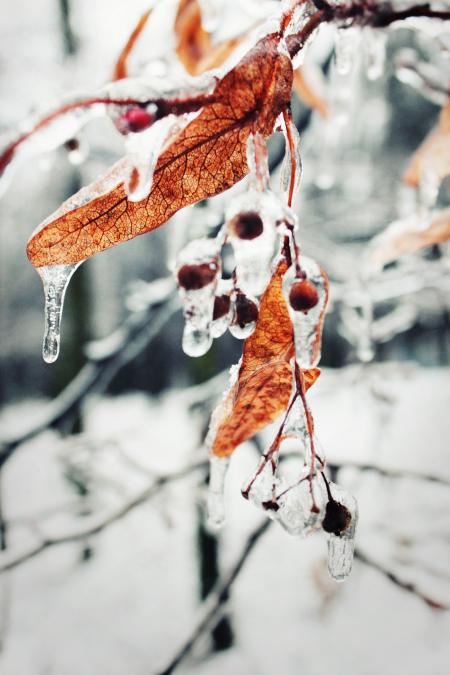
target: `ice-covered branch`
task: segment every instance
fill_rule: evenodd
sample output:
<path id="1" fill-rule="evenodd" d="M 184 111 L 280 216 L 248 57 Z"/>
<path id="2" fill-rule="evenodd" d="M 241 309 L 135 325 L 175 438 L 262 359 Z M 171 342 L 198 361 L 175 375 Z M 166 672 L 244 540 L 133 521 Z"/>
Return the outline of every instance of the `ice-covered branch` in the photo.
<path id="1" fill-rule="evenodd" d="M 99 534 L 111 525 L 122 519 L 135 509 L 156 496 L 168 484 L 182 479 L 197 471 L 207 469 L 207 461 L 199 461 L 182 468 L 178 471 L 162 475 L 151 481 L 150 484 L 129 501 L 93 524 L 72 531 L 58 537 L 44 538 L 39 543 L 18 555 L 10 555 L 6 553 L 2 556 L 3 560 L 0 564 L 0 574 L 9 571 L 38 556 L 46 550 L 53 547 L 84 540 L 88 537 Z"/>
<path id="2" fill-rule="evenodd" d="M 212 630 L 220 617 L 221 611 L 227 602 L 229 597 L 230 590 L 238 577 L 255 546 L 261 538 L 268 530 L 271 524 L 271 520 L 265 520 L 247 538 L 241 552 L 234 565 L 223 579 L 215 587 L 204 604 L 201 617 L 190 636 L 182 646 L 167 667 L 158 673 L 158 675 L 170 675 L 190 653 L 195 645 L 201 637 Z"/>
<path id="3" fill-rule="evenodd" d="M 107 337 L 93 344 L 88 351 L 88 360 L 75 377 L 59 395 L 46 406 L 41 417 L 29 427 L 16 436 L 0 439 L 0 467 L 4 464 L 18 446 L 44 430 L 58 425 L 79 406 L 88 393 L 104 389 L 119 370 L 139 354 L 159 333 L 177 309 L 178 304 L 174 296 L 174 285 L 171 278 L 154 282 L 149 286 L 145 308 L 135 312 L 131 312 L 120 327 Z"/>

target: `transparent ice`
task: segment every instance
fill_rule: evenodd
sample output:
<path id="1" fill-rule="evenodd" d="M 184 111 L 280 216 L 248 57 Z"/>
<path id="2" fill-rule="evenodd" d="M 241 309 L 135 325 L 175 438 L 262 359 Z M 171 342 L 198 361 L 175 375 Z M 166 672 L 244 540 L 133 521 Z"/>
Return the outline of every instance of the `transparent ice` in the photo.
<path id="1" fill-rule="evenodd" d="M 354 497 L 340 486 L 330 483 L 330 488 L 334 500 L 342 504 L 347 508 L 351 515 L 351 520 L 347 529 L 339 536 L 332 534 L 329 535 L 328 544 L 328 569 L 331 576 L 334 580 L 340 582 L 345 580 L 351 572 L 354 554 L 354 540 L 358 517 L 358 512 L 357 503 Z"/>
<path id="2" fill-rule="evenodd" d="M 244 325 L 240 325 L 236 320 L 235 311 L 235 298 L 232 297 L 232 318 L 229 327 L 230 332 L 235 338 L 240 339 L 247 339 L 254 331 L 256 327 L 256 321 L 250 322 Z M 247 295 L 247 298 L 258 306 L 258 302 L 254 297 Z"/>
<path id="3" fill-rule="evenodd" d="M 69 265 L 59 265 L 38 267 L 37 271 L 41 278 L 43 283 L 45 298 L 45 323 L 43 345 L 43 358 L 48 363 L 53 363 L 58 357 L 60 346 L 60 336 L 61 320 L 65 293 L 71 278 L 80 263 Z"/>
<path id="4" fill-rule="evenodd" d="M 249 485 L 251 485 L 248 495 L 249 500 L 257 507 L 261 507 L 263 503 L 272 501 L 274 494 L 274 488 L 278 485 L 278 481 L 275 477 L 274 472 L 274 466 L 271 459 L 267 459 L 263 456 L 257 470 L 245 484 L 243 488 L 244 493 L 247 490 Z"/>
<path id="5" fill-rule="evenodd" d="M 275 514 L 275 518 L 284 529 L 291 535 L 304 537 L 313 531 L 320 529 L 324 515 L 326 503 L 326 494 L 321 476 L 314 476 L 310 482 L 307 477 L 309 470 L 305 469 L 298 484 L 293 486 L 286 490 L 279 496 L 277 501 L 279 508 Z M 318 510 L 313 510 L 313 499 L 310 491 L 313 490 L 314 500 Z"/>
<path id="6" fill-rule="evenodd" d="M 286 129 L 284 130 L 286 147 L 285 148 L 285 153 L 281 168 L 280 179 L 280 186 L 282 191 L 286 197 L 289 195 L 291 182 L 292 168 L 292 161 L 290 145 L 289 146 Z M 302 170 L 302 164 L 300 152 L 300 136 L 296 126 L 293 122 L 290 125 L 290 134 L 291 132 L 294 148 L 294 158 L 295 172 L 293 188 L 293 195 L 297 194 L 300 182 Z"/>
<path id="7" fill-rule="evenodd" d="M 335 34 L 335 62 L 337 71 L 342 75 L 347 75 L 351 73 L 354 67 L 359 38 L 359 31 L 357 28 L 337 27 Z"/>
<path id="8" fill-rule="evenodd" d="M 227 457 L 210 456 L 210 471 L 207 501 L 207 521 L 209 526 L 213 529 L 219 529 L 225 524 L 225 515 L 224 492 L 226 474 L 229 466 L 230 459 Z"/>
<path id="9" fill-rule="evenodd" d="M 380 29 L 364 28 L 364 35 L 365 57 L 367 77 L 371 80 L 377 80 L 383 75 L 385 67 L 386 55 L 387 34 Z"/>
<path id="10" fill-rule="evenodd" d="M 212 344 L 211 326 L 213 313 L 215 293 L 217 285 L 218 276 L 220 275 L 219 250 L 218 242 L 214 239 L 199 239 L 189 243 L 179 255 L 177 269 L 187 264 L 209 264 L 216 269 L 216 274 L 213 280 L 202 288 L 195 290 L 189 290 L 179 287 L 179 291 L 183 304 L 183 309 L 185 320 L 182 342 L 183 351 L 188 355 L 194 357 L 200 357 L 208 351 Z"/>
<path id="11" fill-rule="evenodd" d="M 301 268 L 305 272 L 307 277 L 316 287 L 319 297 L 318 303 L 306 313 L 299 311 L 294 311 L 288 303 L 289 311 L 293 323 L 295 343 L 296 357 L 299 365 L 303 368 L 311 368 L 317 365 L 320 359 L 321 353 L 321 337 L 323 318 L 326 307 L 328 292 L 328 283 L 324 272 L 314 260 L 305 256 L 301 256 Z M 289 277 L 287 277 L 285 287 L 286 292 L 288 295 L 290 286 Z"/>
<path id="12" fill-rule="evenodd" d="M 210 331 L 213 338 L 219 338 L 224 334 L 229 326 L 232 314 L 231 301 L 230 303 L 230 310 L 223 316 L 211 322 L 211 327 Z M 217 286 L 216 292 L 216 296 L 227 295 L 231 294 L 232 285 L 231 280 L 220 279 Z"/>

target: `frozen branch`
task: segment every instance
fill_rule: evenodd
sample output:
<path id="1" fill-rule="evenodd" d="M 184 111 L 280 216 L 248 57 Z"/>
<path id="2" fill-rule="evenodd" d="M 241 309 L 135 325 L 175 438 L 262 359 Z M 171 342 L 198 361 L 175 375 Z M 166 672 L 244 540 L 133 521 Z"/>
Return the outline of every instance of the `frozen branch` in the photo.
<path id="1" fill-rule="evenodd" d="M 139 312 L 131 312 L 122 325 L 109 336 L 93 345 L 88 354 L 88 360 L 75 377 L 59 395 L 47 405 L 40 419 L 27 429 L 14 437 L 0 440 L 0 468 L 4 464 L 18 446 L 45 430 L 58 425 L 79 406 L 89 392 L 103 390 L 117 373 L 134 358 L 156 337 L 178 308 L 178 304 L 174 296 L 174 285 L 171 279 L 155 281 L 150 287 L 156 292 L 149 296 L 147 307 Z"/>
<path id="2" fill-rule="evenodd" d="M 213 629 L 220 617 L 221 611 L 227 602 L 229 597 L 230 590 L 238 577 L 251 553 L 255 546 L 261 538 L 268 530 L 273 521 L 267 519 L 263 522 L 249 535 L 239 556 L 235 563 L 223 580 L 219 582 L 210 594 L 207 601 L 204 604 L 202 617 L 199 621 L 189 637 L 166 668 L 158 673 L 158 675 L 170 675 L 190 653 L 199 639 Z"/>

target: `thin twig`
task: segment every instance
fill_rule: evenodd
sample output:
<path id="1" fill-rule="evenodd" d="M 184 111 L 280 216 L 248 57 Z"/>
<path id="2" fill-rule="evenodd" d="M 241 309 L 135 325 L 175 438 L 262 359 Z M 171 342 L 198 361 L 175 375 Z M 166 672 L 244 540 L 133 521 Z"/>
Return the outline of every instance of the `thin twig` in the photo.
<path id="1" fill-rule="evenodd" d="M 168 484 L 186 477 L 193 473 L 202 469 L 206 471 L 208 465 L 206 459 L 189 465 L 176 472 L 159 476 L 154 481 L 131 500 L 96 523 L 85 528 L 76 530 L 61 536 L 44 539 L 37 545 L 25 552 L 0 564 L 0 574 L 11 570 L 36 557 L 46 550 L 52 547 L 79 541 L 100 533 L 111 525 L 122 519 L 137 507 L 145 503 L 156 496 Z"/>
<path id="2" fill-rule="evenodd" d="M 201 636 L 206 633 L 212 630 L 220 617 L 221 610 L 228 600 L 230 590 L 253 549 L 260 539 L 267 531 L 272 523 L 268 518 L 260 524 L 248 537 L 240 554 L 234 565 L 224 579 L 218 583 L 208 597 L 208 601 L 203 606 L 203 615 L 197 624 L 189 637 L 166 668 L 158 673 L 158 675 L 171 675 L 175 670 L 191 651 Z"/>

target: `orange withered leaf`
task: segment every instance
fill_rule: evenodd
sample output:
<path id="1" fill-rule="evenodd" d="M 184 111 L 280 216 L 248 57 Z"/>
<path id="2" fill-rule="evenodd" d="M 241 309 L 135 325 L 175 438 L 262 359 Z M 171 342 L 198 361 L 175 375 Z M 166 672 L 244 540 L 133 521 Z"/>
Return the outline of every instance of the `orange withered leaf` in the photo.
<path id="1" fill-rule="evenodd" d="M 201 11 L 198 0 L 180 0 L 175 20 L 174 29 L 176 40 L 176 53 L 186 70 L 192 75 L 197 75 L 222 65 L 235 48 L 240 44 L 242 37 L 235 37 L 213 46 L 210 36 L 203 28 L 202 24 Z"/>
<path id="2" fill-rule="evenodd" d="M 393 223 L 383 232 L 374 239 L 370 248 L 370 258 L 373 263 L 382 266 L 397 259 L 402 255 L 413 252 L 432 245 L 442 243 L 450 239 L 450 207 L 436 212 L 426 220 L 417 218 Z"/>
<path id="3" fill-rule="evenodd" d="M 424 171 L 428 171 L 435 175 L 440 181 L 450 174 L 450 102 L 441 111 L 438 123 L 431 131 L 410 159 L 408 166 L 404 174 L 403 178 L 406 183 L 412 187 L 418 187 L 420 183 Z"/>
<path id="4" fill-rule="evenodd" d="M 152 187 L 148 197 L 138 202 L 128 201 L 123 182 L 107 192 L 85 203 L 87 192 L 83 194 L 82 205 L 69 211 L 63 206 L 53 217 L 46 220 L 30 239 L 27 250 L 31 262 L 36 266 L 76 263 L 112 246 L 159 227 L 181 208 L 224 191 L 232 186 L 247 174 L 246 145 L 249 134 L 258 132 L 265 138 L 271 134 L 277 117 L 289 102 L 292 85 L 292 67 L 289 58 L 278 51 L 278 35 L 270 34 L 261 39 L 228 74 L 218 82 L 213 92 L 197 117 L 169 140 L 161 152 L 154 171 Z"/>
<path id="5" fill-rule="evenodd" d="M 152 12 L 149 8 L 141 17 L 130 35 L 117 60 L 113 73 L 112 80 L 119 80 L 128 77 L 128 59 L 136 43 L 145 27 Z"/>
<path id="6" fill-rule="evenodd" d="M 229 456 L 236 447 L 272 421 L 287 408 L 293 387 L 292 362 L 295 350 L 292 324 L 282 290 L 283 277 L 289 265 L 283 259 L 278 265 L 266 290 L 261 298 L 258 321 L 254 333 L 245 341 L 242 359 L 236 381 L 214 414 L 208 442 L 212 453 L 218 456 Z M 320 372 L 317 368 L 303 371 L 306 389 L 314 383 Z"/>

